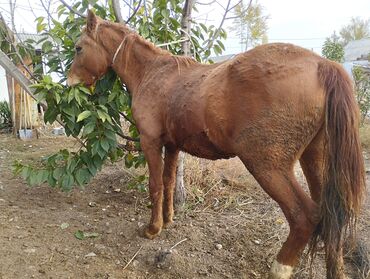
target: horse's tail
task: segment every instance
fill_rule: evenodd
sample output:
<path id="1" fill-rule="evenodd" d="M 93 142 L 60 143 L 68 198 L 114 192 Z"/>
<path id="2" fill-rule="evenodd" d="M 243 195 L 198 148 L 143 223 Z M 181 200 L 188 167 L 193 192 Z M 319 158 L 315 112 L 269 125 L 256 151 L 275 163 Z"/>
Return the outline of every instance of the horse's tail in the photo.
<path id="1" fill-rule="evenodd" d="M 324 129 L 326 134 L 324 169 L 323 175 L 324 181 L 322 192 L 320 208 L 320 220 L 312 239 L 311 246 L 311 252 L 315 253 L 319 239 L 323 241 L 325 246 L 328 279 L 342 278 L 342 247 L 345 235 L 353 236 L 365 189 L 364 166 L 358 128 L 359 122 L 359 111 L 350 77 L 339 64 L 325 60 L 319 63 L 318 68 L 319 79 L 326 92 Z"/>

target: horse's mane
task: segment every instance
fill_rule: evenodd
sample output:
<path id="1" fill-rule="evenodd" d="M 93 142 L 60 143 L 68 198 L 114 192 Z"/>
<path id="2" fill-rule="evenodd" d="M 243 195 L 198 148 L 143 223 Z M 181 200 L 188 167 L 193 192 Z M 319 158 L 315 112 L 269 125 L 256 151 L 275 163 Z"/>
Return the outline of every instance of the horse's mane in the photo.
<path id="1" fill-rule="evenodd" d="M 198 63 L 197 61 L 190 57 L 184 56 L 174 55 L 168 51 L 157 46 L 142 37 L 133 30 L 122 24 L 110 22 L 109 21 L 105 21 L 99 24 L 102 26 L 104 26 L 114 30 L 119 34 L 123 35 L 124 39 L 122 48 L 125 49 L 125 56 L 129 55 L 134 44 L 135 43 L 139 43 L 157 55 L 172 57 L 177 64 L 178 68 L 181 66 L 189 67 L 190 65 Z"/>

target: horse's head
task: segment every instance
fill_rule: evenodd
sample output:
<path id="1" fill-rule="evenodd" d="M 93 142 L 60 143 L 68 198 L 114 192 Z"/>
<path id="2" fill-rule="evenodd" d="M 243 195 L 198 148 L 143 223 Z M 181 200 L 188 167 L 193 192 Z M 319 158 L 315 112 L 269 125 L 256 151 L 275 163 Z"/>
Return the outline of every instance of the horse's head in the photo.
<path id="1" fill-rule="evenodd" d="M 75 45 L 75 56 L 68 75 L 67 84 L 71 86 L 80 83 L 87 85 L 91 85 L 102 76 L 106 73 L 111 63 L 111 56 L 98 38 L 98 31 L 100 23 L 101 25 L 105 21 L 96 16 L 93 12 L 89 11 L 87 18 L 87 23 L 78 42 Z"/>

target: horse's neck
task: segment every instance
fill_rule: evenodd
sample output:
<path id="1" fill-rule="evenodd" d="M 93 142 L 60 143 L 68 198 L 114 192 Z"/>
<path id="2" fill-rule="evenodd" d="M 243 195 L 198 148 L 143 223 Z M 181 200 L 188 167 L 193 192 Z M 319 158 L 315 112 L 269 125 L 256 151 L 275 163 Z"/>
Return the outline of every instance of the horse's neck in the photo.
<path id="1" fill-rule="evenodd" d="M 134 38 L 129 38 L 127 42 L 126 41 L 117 55 L 115 62 L 114 60 L 113 68 L 120 77 L 122 81 L 126 84 L 130 92 L 133 94 L 136 92 L 139 85 L 143 79 L 145 75 L 147 70 L 150 69 L 153 63 L 161 54 L 159 54 L 154 50 L 149 47 L 143 42 L 139 39 L 132 37 Z"/>

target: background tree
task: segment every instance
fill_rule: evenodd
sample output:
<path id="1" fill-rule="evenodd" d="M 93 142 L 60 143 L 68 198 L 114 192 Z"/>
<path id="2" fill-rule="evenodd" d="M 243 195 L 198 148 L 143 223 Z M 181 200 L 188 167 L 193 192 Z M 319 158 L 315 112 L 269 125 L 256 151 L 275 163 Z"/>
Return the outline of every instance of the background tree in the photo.
<path id="1" fill-rule="evenodd" d="M 322 56 L 326 58 L 339 63 L 343 62 L 344 56 L 344 50 L 343 46 L 339 41 L 339 37 L 337 36 L 335 32 L 334 32 L 332 36 L 327 38 L 326 39 L 322 48 Z"/>
<path id="2" fill-rule="evenodd" d="M 365 69 L 360 66 L 356 66 L 352 69 L 352 73 L 356 92 L 356 95 L 360 110 L 362 118 L 362 123 L 365 119 L 367 115 L 368 116 L 370 109 L 370 73 L 369 71 L 365 71 Z"/>
<path id="3" fill-rule="evenodd" d="M 267 43 L 268 39 L 267 36 L 268 24 L 267 26 L 268 15 L 265 15 L 263 6 L 257 1 L 254 4 L 252 0 L 247 4 L 243 0 L 234 8 L 234 20 L 231 29 L 236 35 L 240 37 L 240 43 L 243 51 L 256 46 L 263 43 Z"/>
<path id="4" fill-rule="evenodd" d="M 345 45 L 349 42 L 355 40 L 361 40 L 359 39 L 370 37 L 370 19 L 366 20 L 362 20 L 361 18 L 352 18 L 349 24 L 343 27 L 340 31 L 340 37 L 341 35 L 343 45 Z"/>

